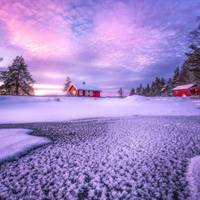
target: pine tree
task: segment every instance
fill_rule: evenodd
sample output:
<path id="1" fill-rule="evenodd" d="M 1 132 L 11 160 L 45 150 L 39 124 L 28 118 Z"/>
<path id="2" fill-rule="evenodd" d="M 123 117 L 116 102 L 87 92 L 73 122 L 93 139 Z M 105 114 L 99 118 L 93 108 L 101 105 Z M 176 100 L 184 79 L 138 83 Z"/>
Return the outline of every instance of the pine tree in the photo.
<path id="1" fill-rule="evenodd" d="M 136 88 L 135 93 L 135 94 L 139 95 L 143 95 L 143 93 L 144 93 L 142 84 L 140 84 L 140 86 Z"/>
<path id="2" fill-rule="evenodd" d="M 172 86 L 175 87 L 179 84 L 178 81 L 179 83 L 179 79 L 180 71 L 178 66 L 174 71 L 174 74 L 172 80 Z"/>
<path id="3" fill-rule="evenodd" d="M 151 96 L 155 96 L 156 90 L 156 86 L 155 81 L 152 81 L 150 89 L 151 89 L 150 92 L 151 90 L 150 95 Z"/>
<path id="4" fill-rule="evenodd" d="M 193 81 L 198 84 L 200 84 L 200 48 L 196 47 L 198 46 L 192 45 L 189 47 L 191 48 L 191 52 L 187 53 L 186 52 L 187 59 L 185 63 L 185 64 L 189 71 L 191 71 L 193 74 L 194 79 Z"/>
<path id="5" fill-rule="evenodd" d="M 129 96 L 135 95 L 135 89 L 133 87 L 130 91 Z"/>
<path id="6" fill-rule="evenodd" d="M 71 83 L 71 81 L 70 77 L 67 77 L 65 83 L 64 82 L 64 87 L 63 91 L 66 92 L 69 87 Z"/>
<path id="7" fill-rule="evenodd" d="M 120 88 L 118 92 L 119 96 L 119 97 L 123 97 L 124 93 L 122 88 Z"/>
<path id="8" fill-rule="evenodd" d="M 150 96 L 151 89 L 149 84 L 148 83 L 145 89 L 145 96 Z"/>
<path id="9" fill-rule="evenodd" d="M 179 84 L 182 84 L 180 85 L 185 84 L 192 82 L 193 82 L 193 80 L 192 75 L 187 66 L 185 62 L 181 68 L 179 75 L 179 81 L 178 79 Z"/>
<path id="10" fill-rule="evenodd" d="M 159 96 L 163 95 L 163 93 L 165 90 L 165 88 L 166 82 L 164 78 L 161 78 L 159 84 Z"/>
<path id="11" fill-rule="evenodd" d="M 172 94 L 173 85 L 172 82 L 172 78 L 169 78 L 166 84 L 166 92 L 167 96 L 171 96 Z"/>
<path id="12" fill-rule="evenodd" d="M 160 84 L 160 79 L 157 77 L 156 76 L 155 83 L 155 96 L 159 96 L 160 94 L 160 89 L 161 91 Z"/>
<path id="13" fill-rule="evenodd" d="M 5 91 L 5 94 L 14 95 L 33 95 L 34 93 L 33 85 L 34 81 L 30 73 L 27 68 L 27 66 L 22 56 L 17 56 L 14 60 L 12 65 L 8 67 L 8 71 L 1 72 L 0 74 L 1 74 L 0 78 L 3 82 L 3 84 L 0 88 L 1 90 Z"/>
<path id="14" fill-rule="evenodd" d="M 185 66 L 190 72 L 189 74 L 190 82 L 194 82 L 195 83 L 200 84 L 200 15 L 197 19 L 198 25 L 196 29 L 190 33 L 191 45 L 189 46 L 190 48 L 190 52 L 188 53 L 186 53 L 187 59 L 184 64 Z"/>
<path id="15" fill-rule="evenodd" d="M 139 95 L 143 95 L 144 92 L 142 84 L 140 84 L 139 89 Z"/>

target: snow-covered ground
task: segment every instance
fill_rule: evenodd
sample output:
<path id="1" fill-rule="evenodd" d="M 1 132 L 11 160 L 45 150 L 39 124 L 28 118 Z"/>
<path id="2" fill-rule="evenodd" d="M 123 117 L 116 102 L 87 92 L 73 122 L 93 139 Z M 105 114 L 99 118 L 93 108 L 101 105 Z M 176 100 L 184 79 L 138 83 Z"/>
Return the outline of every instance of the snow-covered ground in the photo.
<path id="1" fill-rule="evenodd" d="M 4 96 L 0 96 L 0 123 L 16 123 L 31 122 L 64 121 L 71 119 L 87 118 L 94 117 L 117 117 L 121 116 L 142 115 L 172 115 L 185 116 L 200 115 L 200 99 L 195 100 L 190 98 L 170 97 L 148 97 L 134 96 L 121 99 L 119 98 L 88 98 L 66 97 L 24 97 Z"/>
<path id="2" fill-rule="evenodd" d="M 40 145 L 49 143 L 50 141 L 49 139 L 42 137 L 40 137 L 29 135 L 32 131 L 27 129 L 0 129 L 0 161 L 16 156 L 32 148 Z"/>
<path id="3" fill-rule="evenodd" d="M 52 140 L 53 142 L 36 149 L 34 148 L 22 157 L 12 162 L 6 162 L 0 165 L 0 198 L 7 199 L 22 199 L 26 197 L 31 199 L 92 199 L 186 199 L 199 197 L 199 177 L 200 169 L 199 160 L 196 156 L 200 155 L 200 99 L 172 97 L 147 97 L 135 96 L 124 98 L 96 98 L 54 97 L 26 97 L 0 96 L 0 160 L 23 152 L 39 144 L 43 144 Z M 19 128 L 17 129 L 6 129 L 4 128 Z M 30 134 L 30 129 L 35 131 Z"/>
<path id="4" fill-rule="evenodd" d="M 190 186 L 191 192 L 191 196 L 192 198 L 190 199 L 195 200 L 199 200 L 200 198 L 200 156 L 196 156 L 194 157 L 190 160 L 190 162 L 188 168 L 187 174 L 187 178 Z"/>
<path id="5" fill-rule="evenodd" d="M 176 199 L 185 200 L 190 199 L 190 192 L 186 174 L 190 159 L 200 154 L 200 121 L 199 116 L 188 117 L 178 116 L 136 116 L 132 117 L 78 120 L 64 123 L 38 123 L 10 125 L 0 125 L 0 128 L 13 127 L 21 127 L 34 130 L 34 135 L 36 135 L 50 138 L 53 142 L 42 147 L 31 151 L 27 154 L 19 159 L 12 162 L 3 163 L 0 167 L 0 196 L 4 199 L 67 199 L 73 200 L 80 199 L 124 199 L 128 200 L 137 199 Z"/>

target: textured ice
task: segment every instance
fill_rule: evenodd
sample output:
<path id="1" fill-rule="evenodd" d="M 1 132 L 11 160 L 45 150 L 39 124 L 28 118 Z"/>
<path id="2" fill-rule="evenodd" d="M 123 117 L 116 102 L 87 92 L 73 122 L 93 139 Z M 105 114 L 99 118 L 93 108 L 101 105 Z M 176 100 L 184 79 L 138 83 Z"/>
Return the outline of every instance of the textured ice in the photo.
<path id="1" fill-rule="evenodd" d="M 0 166 L 0 196 L 4 199 L 91 199 L 113 199 L 118 200 L 141 199 L 178 199 L 182 200 L 191 199 L 190 186 L 186 175 L 187 169 L 190 159 L 200 154 L 200 117 L 154 117 L 137 116 L 133 117 L 103 119 L 79 120 L 63 123 L 47 123 L 16 125 L 0 125 L 0 127 L 23 127 L 35 130 L 33 134 L 50 138 L 53 142 L 42 147 L 31 151 L 27 154 L 16 161 L 5 163 Z"/>
<path id="2" fill-rule="evenodd" d="M 187 174 L 187 176 L 189 183 L 191 191 L 192 200 L 199 200 L 200 198 L 200 156 L 195 156 L 195 157 L 191 159 L 188 169 Z"/>
<path id="3" fill-rule="evenodd" d="M 28 150 L 32 148 L 40 145 L 45 144 L 49 142 L 49 139 L 43 137 L 39 137 L 30 135 L 28 134 L 32 132 L 32 130 L 26 129 L 21 129 L 17 128 L 19 129 L 0 129 L 0 161 L 13 157 L 19 154 L 22 154 L 23 152 Z"/>

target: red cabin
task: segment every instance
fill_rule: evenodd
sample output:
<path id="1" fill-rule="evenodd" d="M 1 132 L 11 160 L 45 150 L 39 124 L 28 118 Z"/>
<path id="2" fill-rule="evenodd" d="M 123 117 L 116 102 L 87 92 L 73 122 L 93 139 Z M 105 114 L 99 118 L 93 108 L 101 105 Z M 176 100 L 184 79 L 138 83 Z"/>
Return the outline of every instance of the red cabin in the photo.
<path id="1" fill-rule="evenodd" d="M 200 86 L 199 86 L 195 88 L 195 94 L 200 96 Z"/>
<path id="2" fill-rule="evenodd" d="M 192 84 L 184 84 L 186 85 L 181 85 L 176 87 L 172 89 L 173 93 L 173 96 L 184 96 L 199 95 L 200 93 L 200 87 L 196 86 L 198 85 Z"/>
<path id="3" fill-rule="evenodd" d="M 67 92 L 67 95 L 71 96 L 88 97 L 101 97 L 101 90 L 95 86 L 89 85 L 84 82 L 80 83 L 82 84 L 78 83 L 71 83 L 66 92 Z"/>

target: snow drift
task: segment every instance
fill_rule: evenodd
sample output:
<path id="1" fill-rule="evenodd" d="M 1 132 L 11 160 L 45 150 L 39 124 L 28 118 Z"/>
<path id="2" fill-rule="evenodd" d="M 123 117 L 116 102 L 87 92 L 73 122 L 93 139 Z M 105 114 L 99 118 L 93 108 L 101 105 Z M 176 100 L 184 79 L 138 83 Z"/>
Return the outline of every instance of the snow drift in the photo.
<path id="1" fill-rule="evenodd" d="M 31 130 L 27 129 L 0 129 L 0 161 L 4 160 L 23 153 L 23 152 L 28 150 L 32 148 L 40 145 L 45 144 L 51 142 L 47 138 L 29 135 L 28 133 L 32 132 Z"/>
<path id="2" fill-rule="evenodd" d="M 176 97 L 149 97 L 133 96 L 125 98 L 108 98 L 64 97 L 27 97 L 5 96 L 0 96 L 0 123 L 13 123 L 36 122 L 40 122 L 63 121 L 67 120 L 83 118 L 102 117 L 117 117 L 121 116 L 142 115 L 168 115 L 185 116 L 200 115 L 200 109 L 198 109 L 200 104 L 200 100 L 193 100 L 187 97 L 186 98 Z"/>
<path id="3" fill-rule="evenodd" d="M 200 156 L 197 156 L 193 157 L 190 161 L 190 165 L 189 163 L 187 174 L 187 178 L 189 183 L 191 194 L 191 199 L 194 200 L 199 200 L 200 198 L 200 189 L 199 191 L 200 185 Z"/>

